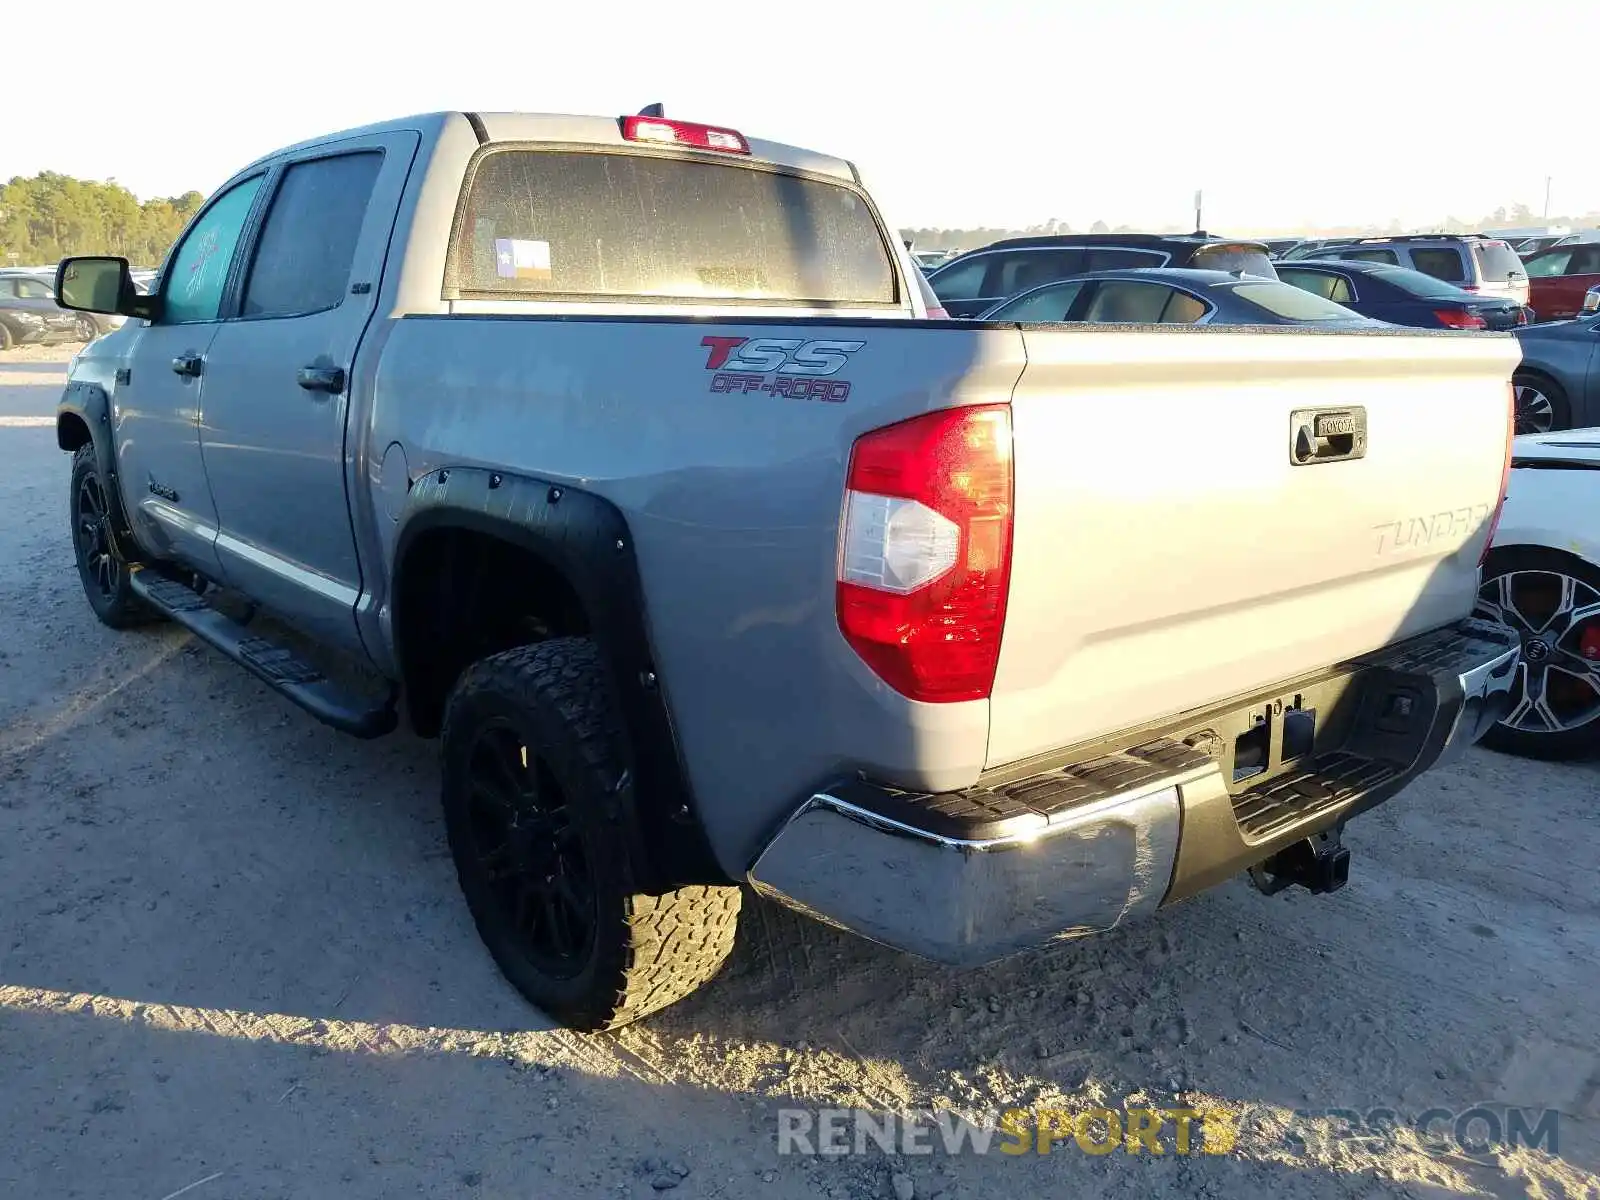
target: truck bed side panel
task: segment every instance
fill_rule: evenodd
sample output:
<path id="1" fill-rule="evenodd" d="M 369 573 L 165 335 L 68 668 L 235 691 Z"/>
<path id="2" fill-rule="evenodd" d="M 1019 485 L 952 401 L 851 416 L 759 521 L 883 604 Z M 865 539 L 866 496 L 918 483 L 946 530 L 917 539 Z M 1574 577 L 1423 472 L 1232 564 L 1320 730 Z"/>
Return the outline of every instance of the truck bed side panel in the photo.
<path id="1" fill-rule="evenodd" d="M 1007 401 L 1025 362 L 1018 331 L 897 321 L 713 324 L 682 320 L 531 319 L 458 316 L 402 319 L 391 330 L 376 377 L 372 440 L 377 455 L 392 441 L 403 444 L 412 476 L 456 465 L 491 467 L 594 491 L 620 507 L 632 529 L 657 659 L 687 770 L 716 852 L 726 869 L 740 873 L 803 793 L 845 769 L 930 788 L 966 786 L 982 768 L 989 730 L 987 701 L 921 706 L 896 695 L 873 676 L 839 635 L 834 605 L 837 533 L 849 448 L 860 433 L 937 407 Z M 705 337 L 861 341 L 834 379 L 851 385 L 844 402 L 794 399 L 757 390 L 714 392 Z M 383 521 L 391 557 L 399 526 Z"/>

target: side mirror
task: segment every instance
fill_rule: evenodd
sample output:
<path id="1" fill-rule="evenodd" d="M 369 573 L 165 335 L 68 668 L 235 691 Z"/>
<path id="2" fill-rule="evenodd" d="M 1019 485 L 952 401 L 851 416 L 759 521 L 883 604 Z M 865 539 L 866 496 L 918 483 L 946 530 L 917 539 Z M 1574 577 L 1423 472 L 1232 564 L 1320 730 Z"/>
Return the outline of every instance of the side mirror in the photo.
<path id="1" fill-rule="evenodd" d="M 155 313 L 155 297 L 140 295 L 132 282 L 128 260 L 123 258 L 106 256 L 80 256 L 63 259 L 56 271 L 55 288 L 58 306 L 67 310 L 152 319 Z"/>

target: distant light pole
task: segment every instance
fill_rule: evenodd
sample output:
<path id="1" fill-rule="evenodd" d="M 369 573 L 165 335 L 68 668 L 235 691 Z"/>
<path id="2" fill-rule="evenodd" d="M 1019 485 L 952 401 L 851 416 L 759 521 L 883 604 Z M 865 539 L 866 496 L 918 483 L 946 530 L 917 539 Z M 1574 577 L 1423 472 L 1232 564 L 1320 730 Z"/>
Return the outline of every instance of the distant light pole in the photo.
<path id="1" fill-rule="evenodd" d="M 1194 197 L 1195 219 L 1195 230 L 1198 232 L 1204 229 L 1202 214 L 1202 204 L 1203 194 L 1201 190 L 1196 190 Z"/>
<path id="2" fill-rule="evenodd" d="M 1544 220 L 1548 221 L 1549 216 L 1550 204 L 1551 185 L 1552 179 L 1548 174 L 1545 181 L 1545 195 L 1543 213 Z"/>

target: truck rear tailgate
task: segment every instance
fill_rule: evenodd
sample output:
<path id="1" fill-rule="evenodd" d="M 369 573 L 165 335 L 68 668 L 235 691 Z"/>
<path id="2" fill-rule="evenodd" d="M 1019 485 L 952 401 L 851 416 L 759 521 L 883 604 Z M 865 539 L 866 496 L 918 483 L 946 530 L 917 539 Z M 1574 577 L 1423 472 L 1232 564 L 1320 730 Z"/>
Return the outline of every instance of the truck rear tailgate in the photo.
<path id="1" fill-rule="evenodd" d="M 1015 498 L 1011 586 L 991 713 L 986 766 L 996 767 L 1294 678 L 1467 615 L 1473 605 L 1477 564 L 1502 482 L 1515 339 L 1495 335 L 1127 330 L 1024 328 L 1028 364 L 1013 395 Z M 1342 413 L 1365 418 L 1363 455 L 1297 464 L 1293 444 L 1305 410 L 1318 410 L 1343 430 Z M 1331 439 L 1318 445 L 1335 456 L 1349 444 Z"/>

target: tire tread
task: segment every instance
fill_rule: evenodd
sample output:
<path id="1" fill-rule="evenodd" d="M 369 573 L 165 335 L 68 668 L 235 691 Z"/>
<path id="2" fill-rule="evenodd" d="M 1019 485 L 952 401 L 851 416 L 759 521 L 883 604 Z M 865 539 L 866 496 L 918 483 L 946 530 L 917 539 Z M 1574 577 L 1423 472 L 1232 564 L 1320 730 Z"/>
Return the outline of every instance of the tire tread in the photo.
<path id="1" fill-rule="evenodd" d="M 623 928 L 599 931 L 601 939 L 615 938 L 621 945 L 603 988 L 599 979 L 589 1003 L 556 1014 L 571 1028 L 617 1029 L 679 1001 L 713 977 L 733 950 L 742 898 L 739 887 L 690 885 L 660 895 L 629 890 L 623 898 Z M 564 729 L 603 798 L 602 819 L 614 825 L 619 853 L 626 854 L 627 833 L 621 793 L 631 784 L 625 736 L 598 645 L 585 638 L 561 638 L 515 648 L 486 658 L 468 667 L 447 702 L 443 726 L 448 731 L 475 693 L 488 692 L 558 713 Z M 625 879 L 633 877 L 625 862 Z"/>

